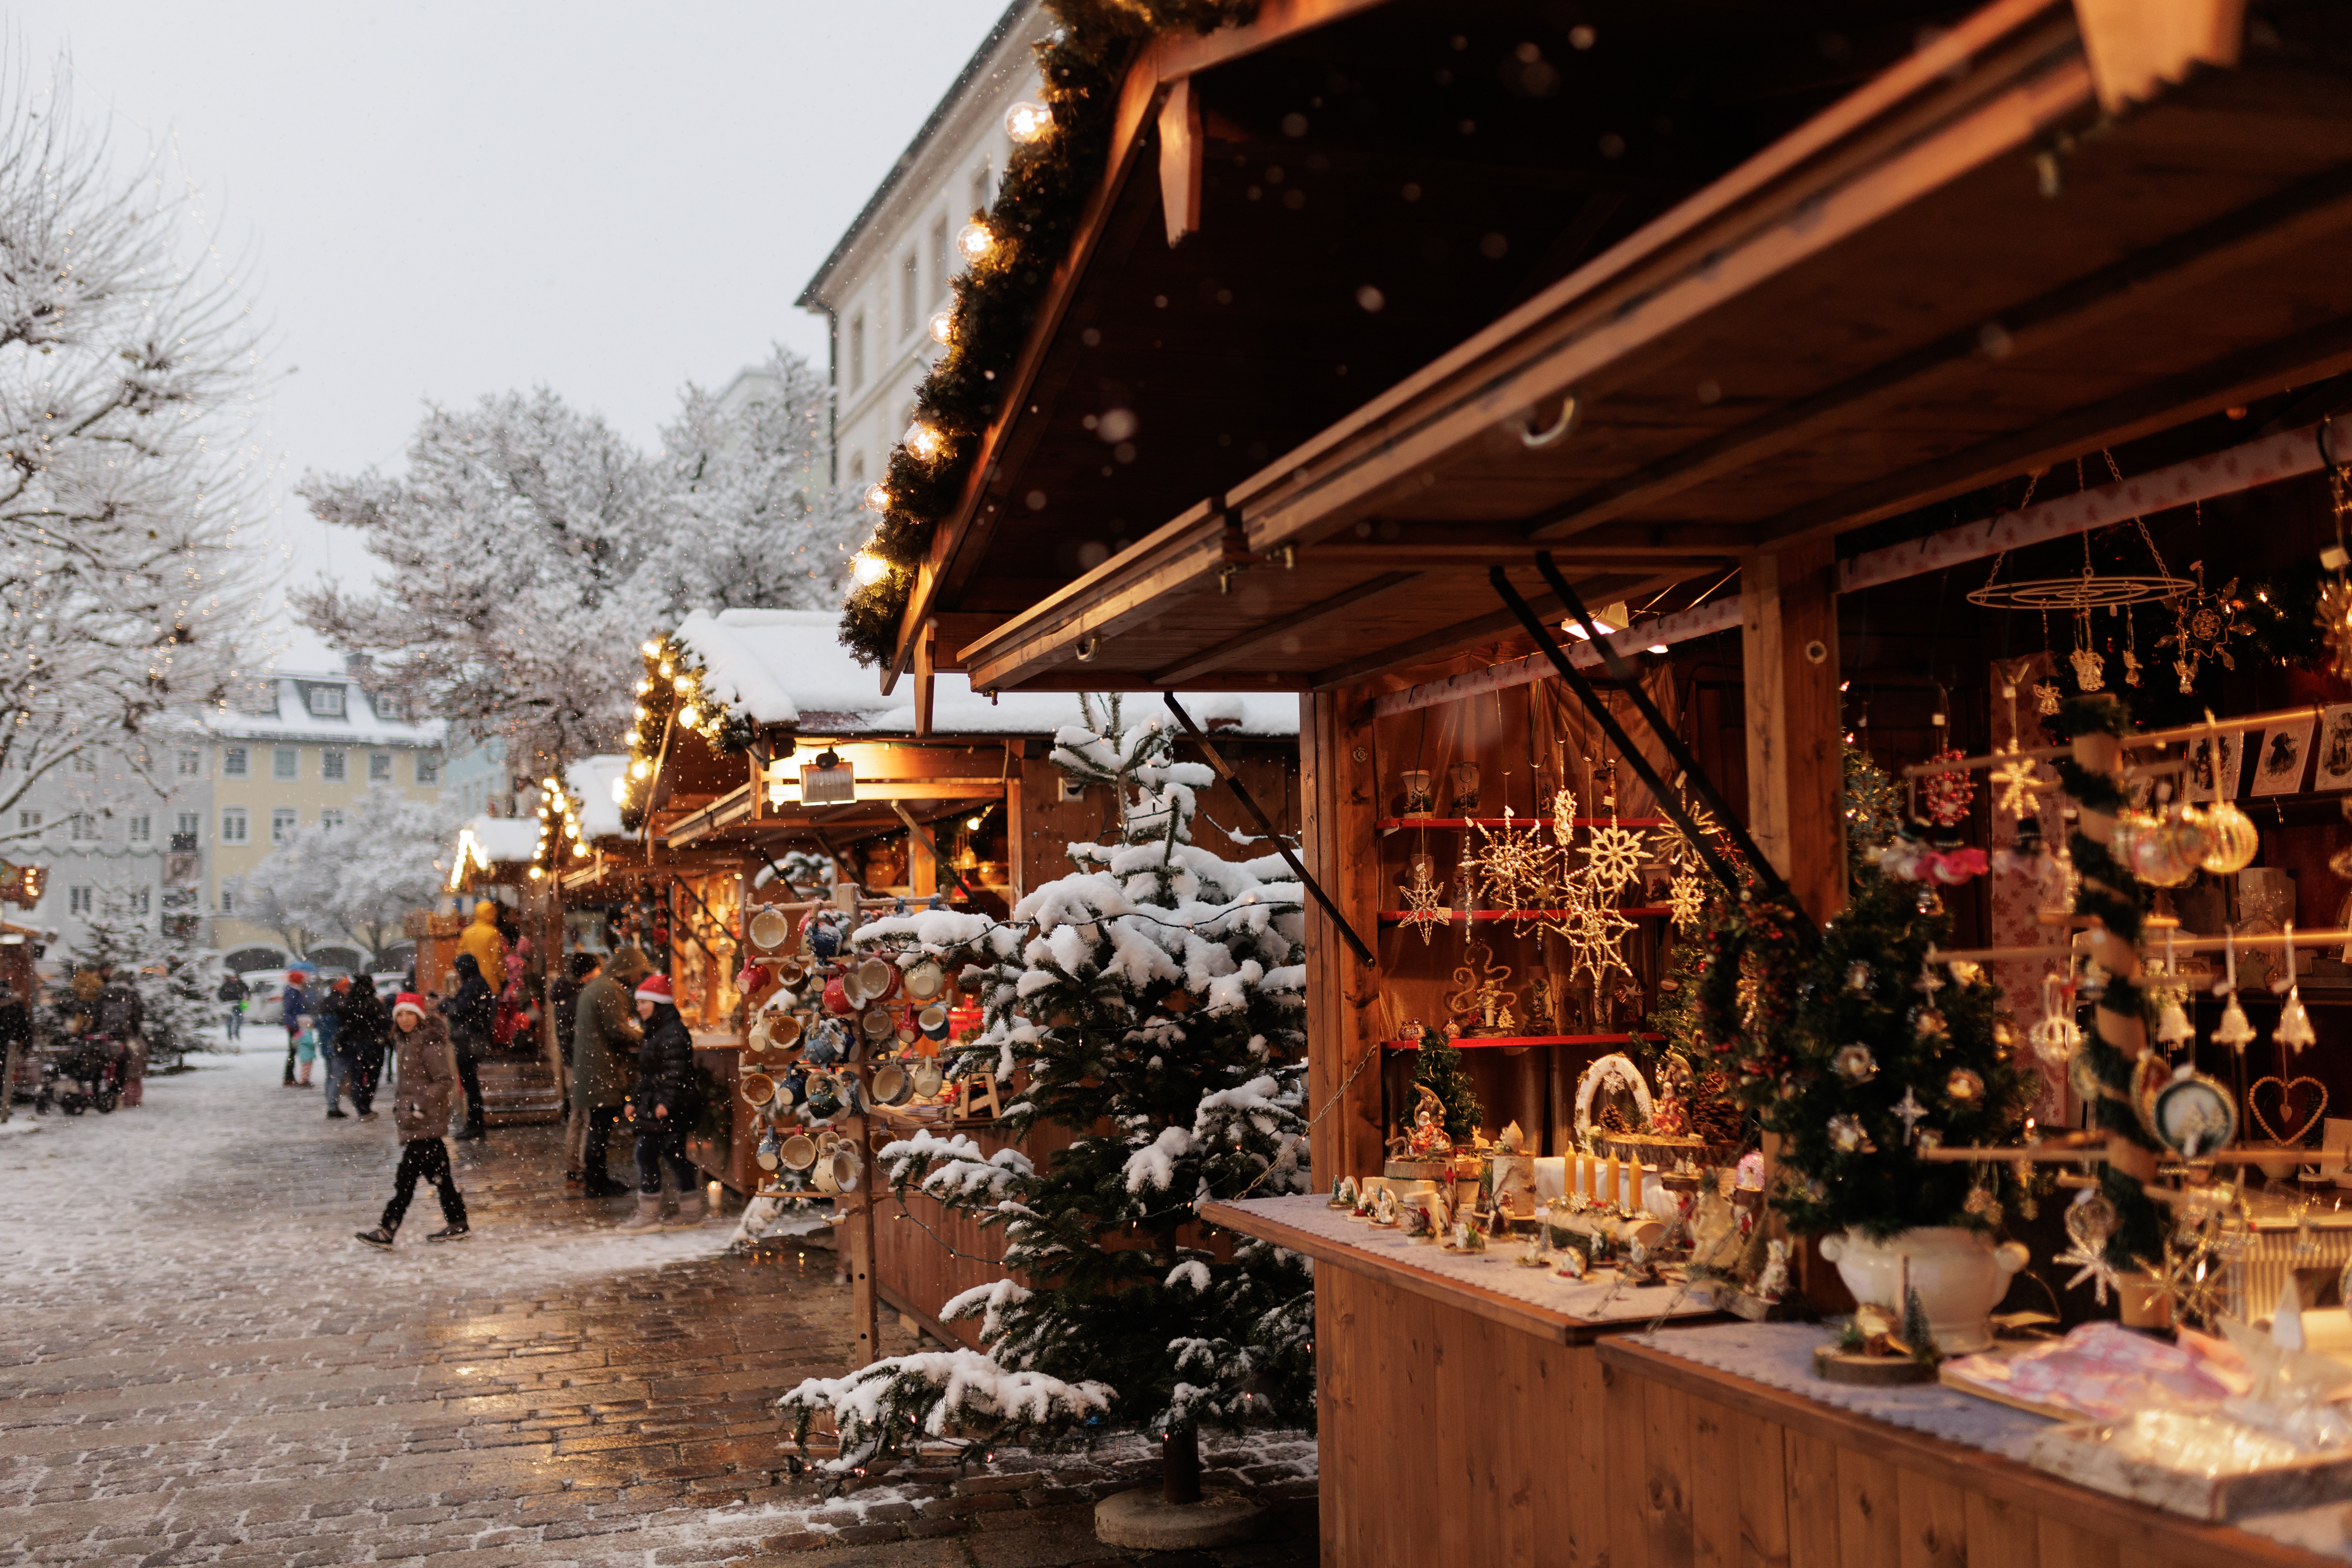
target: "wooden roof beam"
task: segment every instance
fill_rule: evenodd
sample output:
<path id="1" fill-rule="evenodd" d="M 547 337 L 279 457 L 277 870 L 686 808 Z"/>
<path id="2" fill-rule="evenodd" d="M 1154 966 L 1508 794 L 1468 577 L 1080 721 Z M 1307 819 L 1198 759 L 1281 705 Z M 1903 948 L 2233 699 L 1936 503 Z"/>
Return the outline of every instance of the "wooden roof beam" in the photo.
<path id="1" fill-rule="evenodd" d="M 2338 167 L 1994 315 L 1983 323 L 1955 331 L 1813 394 L 1787 403 L 1760 418 L 1671 454 L 1563 504 L 1528 530 L 1534 540 L 1556 541 L 1769 458 L 1837 425 L 1859 406 L 1882 401 L 1899 391 L 1998 350 L 2000 358 L 2047 350 L 2103 322 L 2243 267 L 2294 250 L 2352 225 L 2352 167 Z"/>
<path id="2" fill-rule="evenodd" d="M 1473 643 L 1511 633 L 1520 625 L 1515 613 L 1507 609 L 1471 618 L 1316 673 L 1307 678 L 1313 690 L 1327 690 L 1418 661 L 1435 658 Z M 1571 584 L 1585 598 L 1604 601 L 1657 591 L 1685 580 L 1688 572 L 1674 572 L 1628 580 L 1599 574 Z M 1547 592 L 1528 595 L 1528 602 L 1537 614 L 1549 622 L 1559 620 L 1567 611 L 1557 596 Z"/>
<path id="3" fill-rule="evenodd" d="M 1222 666 L 1340 612 L 1419 579 L 1419 572 L 1391 571 L 1360 583 L 1216 644 L 1150 676 L 1150 685 L 1166 691 L 1219 670 Z"/>

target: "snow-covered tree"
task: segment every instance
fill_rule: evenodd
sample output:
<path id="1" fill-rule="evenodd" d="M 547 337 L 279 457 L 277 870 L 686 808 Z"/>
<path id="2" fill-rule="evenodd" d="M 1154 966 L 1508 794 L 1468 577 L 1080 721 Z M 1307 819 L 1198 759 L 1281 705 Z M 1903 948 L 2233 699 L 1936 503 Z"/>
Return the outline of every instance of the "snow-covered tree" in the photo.
<path id="1" fill-rule="evenodd" d="M 114 979 L 135 988 L 142 1005 L 142 1029 L 152 1057 L 203 1048 L 205 1029 L 213 1021 L 218 1010 L 202 982 L 202 967 L 188 944 L 165 938 L 131 890 L 103 886 L 97 891 L 96 906 L 85 923 L 83 938 L 68 955 L 68 973 L 111 971 Z M 90 1002 L 69 987 L 59 997 L 60 1016 L 95 1016 Z"/>
<path id="2" fill-rule="evenodd" d="M 779 346 L 740 382 L 747 394 L 730 402 L 691 383 L 682 392 L 680 414 L 663 433 L 662 476 L 671 501 L 659 523 L 667 537 L 656 549 L 672 615 L 698 608 L 834 609 L 840 601 L 850 554 L 865 529 L 857 502 L 831 486 L 831 391 L 825 378 L 796 354 Z"/>
<path id="3" fill-rule="evenodd" d="M 14 809 L 26 792 L 67 759 L 100 746 L 139 756 L 133 737 L 170 706 L 216 701 L 236 674 L 235 630 L 249 623 L 258 556 L 237 533 L 256 502 L 258 465 L 244 433 L 256 387 L 256 333 L 234 277 L 219 272 L 155 156 L 131 167 L 82 124 L 66 89 L 70 70 L 62 60 L 37 89 L 21 67 L 0 68 L 0 841 L 27 835 Z"/>
<path id="4" fill-rule="evenodd" d="M 548 389 L 486 397 L 471 410 L 430 409 L 410 446 L 403 476 L 307 475 L 296 488 L 320 519 L 355 528 L 384 568 L 380 594 L 358 597 L 328 581 L 291 595 L 296 611 L 334 647 L 368 656 L 382 684 L 479 737 L 503 736 L 517 768 L 536 775 L 614 746 L 627 719 L 637 645 L 662 609 L 658 574 L 649 569 L 672 524 L 663 517 L 663 478 L 656 466 L 599 418 L 574 411 Z"/>
<path id="5" fill-rule="evenodd" d="M 241 916 L 279 932 L 298 952 L 330 934 L 341 933 L 360 940 L 377 962 L 388 948 L 404 939 L 405 917 L 413 910 L 431 907 L 441 885 L 435 856 L 446 853 L 457 827 L 451 813 L 436 801 L 415 800 L 394 789 L 377 787 L 362 795 L 341 825 L 315 824 L 299 831 L 241 880 Z"/>
<path id="6" fill-rule="evenodd" d="M 1077 871 L 1024 897 L 1009 925 L 946 909 L 876 922 L 856 936 L 912 963 L 923 956 L 962 960 L 984 977 L 985 1028 L 961 1061 L 1019 1084 L 1004 1121 L 1016 1134 L 1048 1120 L 1077 1134 L 1042 1171 L 1016 1149 L 985 1157 L 970 1139 L 919 1133 L 882 1151 L 891 1181 L 1005 1228 L 1007 1279 L 950 1301 L 946 1316 L 979 1316 L 985 1354 L 962 1350 L 887 1358 L 838 1379 L 809 1379 L 782 1399 L 805 1436 L 811 1416 L 829 1412 L 842 1437 L 837 1471 L 867 1467 L 901 1452 L 919 1436 L 983 1433 L 1035 1439 L 1100 1420 L 1144 1423 L 1163 1443 L 1172 1497 L 1197 1470 L 1197 1428 L 1263 1420 L 1313 1425 L 1311 1276 L 1305 1260 L 1243 1237 L 1222 1261 L 1194 1218 L 1200 1201 L 1305 1190 L 1303 892 L 1278 856 L 1231 863 L 1191 842 L 1196 792 L 1213 777 L 1205 766 L 1174 759 L 1171 727 L 1156 718 L 1122 729 L 1115 700 L 1101 724 L 1061 731 L 1054 759 L 1076 779 L 1113 787 L 1122 806 L 1119 841 L 1069 845 Z"/>

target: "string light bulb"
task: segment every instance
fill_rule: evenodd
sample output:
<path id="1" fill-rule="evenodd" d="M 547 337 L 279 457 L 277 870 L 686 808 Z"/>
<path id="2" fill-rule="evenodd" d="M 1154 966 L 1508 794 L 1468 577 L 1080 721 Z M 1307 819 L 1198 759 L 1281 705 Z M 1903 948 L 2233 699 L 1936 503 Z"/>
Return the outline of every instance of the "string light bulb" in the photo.
<path id="1" fill-rule="evenodd" d="M 700 716 L 697 708 L 690 704 L 680 709 L 678 716 L 680 724 L 690 729 L 698 727 Z"/>
<path id="2" fill-rule="evenodd" d="M 659 643 L 656 640 L 649 639 L 641 644 L 641 653 L 646 656 L 650 658 L 659 653 Z"/>
<path id="3" fill-rule="evenodd" d="M 861 586 L 870 586 L 881 580 L 889 574 L 889 565 L 886 559 L 869 551 L 860 551 L 854 557 L 852 564 L 854 579 Z"/>
<path id="4" fill-rule="evenodd" d="M 986 225 L 975 221 L 961 230 L 957 237 L 958 249 L 969 262 L 976 264 L 985 259 L 993 253 L 999 243 L 997 237 Z"/>
<path id="5" fill-rule="evenodd" d="M 877 482 L 867 488 L 864 494 L 863 504 L 866 509 L 877 513 L 887 513 L 892 503 L 892 495 L 886 486 Z"/>
<path id="6" fill-rule="evenodd" d="M 641 758 L 631 764 L 630 770 L 630 777 L 639 779 L 646 778 L 650 772 L 650 764 Z"/>
<path id="7" fill-rule="evenodd" d="M 954 322 L 951 311 L 942 310 L 930 317 L 928 326 L 929 336 L 941 346 L 951 346 L 954 339 Z"/>
<path id="8" fill-rule="evenodd" d="M 945 455 L 947 444 L 945 434 L 937 426 L 918 419 L 909 425 L 902 439 L 902 444 L 919 460 L 931 463 Z"/>
<path id="9" fill-rule="evenodd" d="M 1032 102 L 1024 101 L 1016 104 L 1007 112 L 1004 124 L 1007 134 L 1015 143 L 1031 144 L 1042 140 L 1054 130 L 1054 118 L 1049 108 Z"/>

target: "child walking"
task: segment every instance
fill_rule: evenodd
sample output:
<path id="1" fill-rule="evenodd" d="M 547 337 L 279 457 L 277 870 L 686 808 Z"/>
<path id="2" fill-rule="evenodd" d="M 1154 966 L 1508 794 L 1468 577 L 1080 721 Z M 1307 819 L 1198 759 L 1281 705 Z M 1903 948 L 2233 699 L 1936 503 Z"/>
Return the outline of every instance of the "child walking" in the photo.
<path id="1" fill-rule="evenodd" d="M 468 1235 L 466 1205 L 456 1185 L 445 1137 L 452 1112 L 457 1075 L 446 1023 L 436 1015 L 428 1012 L 422 998 L 412 992 L 400 992 L 394 1006 L 394 1039 L 398 1083 L 394 1112 L 402 1149 L 394 1195 L 385 1207 L 379 1228 L 358 1233 L 355 1239 L 373 1246 L 390 1249 L 420 1179 L 436 1184 L 446 1226 L 425 1238 L 430 1243 L 454 1240 Z"/>

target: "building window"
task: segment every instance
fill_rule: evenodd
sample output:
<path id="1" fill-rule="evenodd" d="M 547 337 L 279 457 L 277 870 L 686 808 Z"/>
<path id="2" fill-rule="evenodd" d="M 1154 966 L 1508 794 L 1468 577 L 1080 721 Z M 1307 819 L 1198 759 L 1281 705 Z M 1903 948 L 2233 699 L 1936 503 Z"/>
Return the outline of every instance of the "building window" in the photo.
<path id="1" fill-rule="evenodd" d="M 94 775 L 97 771 L 97 761 L 93 753 L 84 750 L 76 753 L 71 759 L 71 772 L 81 775 Z"/>
<path id="2" fill-rule="evenodd" d="M 194 852 L 196 849 L 201 829 L 200 812 L 182 811 L 177 814 L 173 850 L 177 852 Z"/>
<path id="3" fill-rule="evenodd" d="M 321 779 L 328 781 L 345 781 L 347 778 L 347 752 L 338 748 L 328 748 L 321 751 Z"/>
<path id="4" fill-rule="evenodd" d="M 273 765 L 273 778 L 281 780 L 299 779 L 299 749 L 294 747 L 278 747 L 274 749 Z"/>
<path id="5" fill-rule="evenodd" d="M 861 388 L 865 378 L 866 347 L 866 320 L 862 312 L 854 316 L 848 324 L 846 359 L 849 389 L 854 392 Z"/>
<path id="6" fill-rule="evenodd" d="M 342 810 L 329 809 L 320 810 L 320 826 L 323 831 L 332 831 L 344 826 L 345 814 Z"/>
<path id="7" fill-rule="evenodd" d="M 20 810 L 17 815 L 19 831 L 38 829 L 43 824 L 43 812 L 37 810 Z"/>
<path id="8" fill-rule="evenodd" d="M 124 896 L 125 905 L 128 913 L 138 915 L 147 915 L 151 910 L 151 890 L 142 887 L 128 891 Z"/>
<path id="9" fill-rule="evenodd" d="M 900 330 L 902 337 L 911 336 L 916 329 L 919 298 L 919 254 L 910 248 L 902 257 L 900 288 Z"/>
<path id="10" fill-rule="evenodd" d="M 389 782 L 393 776 L 393 758 L 390 752 L 374 752 L 370 754 L 368 775 L 371 781 Z"/>
<path id="11" fill-rule="evenodd" d="M 222 811 L 220 841 L 226 844 L 244 844 L 248 842 L 248 824 L 247 812 L 242 809 L 229 809 Z"/>
<path id="12" fill-rule="evenodd" d="M 177 752 L 176 762 L 176 771 L 180 777 L 194 777 L 199 775 L 201 765 L 201 753 L 192 749 L 183 749 Z"/>
<path id="13" fill-rule="evenodd" d="M 239 778 L 248 777 L 248 757 L 247 748 L 241 747 L 224 747 L 222 761 L 223 776 Z"/>
<path id="14" fill-rule="evenodd" d="M 298 812 L 294 808 L 278 808 L 271 811 L 271 841 L 275 844 L 284 844 L 294 835 L 298 825 Z"/>
<path id="15" fill-rule="evenodd" d="M 96 814 L 88 812 L 75 812 L 70 817 L 69 838 L 77 841 L 97 841 L 100 837 L 100 821 Z"/>
<path id="16" fill-rule="evenodd" d="M 989 164 L 984 159 L 973 172 L 971 180 L 971 207 L 984 212 L 989 204 L 991 177 Z"/>
<path id="17" fill-rule="evenodd" d="M 931 234 L 934 266 L 932 279 L 932 295 L 934 298 L 943 298 L 948 292 L 949 279 L 952 275 L 948 221 L 943 214 L 935 221 Z"/>
<path id="18" fill-rule="evenodd" d="M 91 913 L 93 908 L 93 890 L 89 886 L 79 885 L 69 888 L 69 914 L 77 915 L 86 915 Z"/>
<path id="19" fill-rule="evenodd" d="M 340 717 L 344 716 L 346 709 L 345 689 L 340 685 L 315 685 L 308 687 L 306 694 L 307 707 L 311 716 Z"/>
<path id="20" fill-rule="evenodd" d="M 234 909 L 234 894 L 230 888 L 223 886 L 219 894 L 219 905 L 220 913 L 225 915 L 232 914 Z"/>
<path id="21" fill-rule="evenodd" d="M 420 785 L 436 785 L 440 782 L 441 760 L 439 755 L 427 752 L 418 752 L 415 758 L 415 782 Z"/>
<path id="22" fill-rule="evenodd" d="M 145 814 L 131 816 L 128 821 L 127 834 L 129 841 L 135 843 L 152 842 L 152 818 Z"/>

